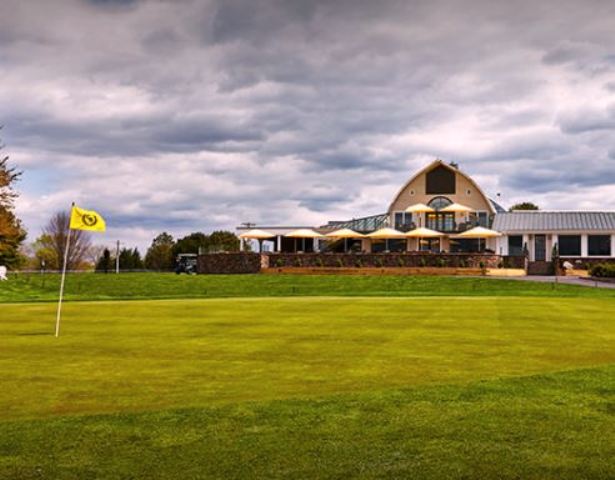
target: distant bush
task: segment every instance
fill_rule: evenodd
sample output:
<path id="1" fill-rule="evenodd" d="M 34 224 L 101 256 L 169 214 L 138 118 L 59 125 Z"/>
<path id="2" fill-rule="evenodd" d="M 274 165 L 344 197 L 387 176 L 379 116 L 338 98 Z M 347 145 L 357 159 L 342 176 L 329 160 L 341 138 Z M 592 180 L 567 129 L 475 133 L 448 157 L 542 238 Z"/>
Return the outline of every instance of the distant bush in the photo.
<path id="1" fill-rule="evenodd" d="M 615 278 L 615 264 L 602 263 L 591 266 L 589 270 L 590 275 L 594 277 L 611 278 Z"/>

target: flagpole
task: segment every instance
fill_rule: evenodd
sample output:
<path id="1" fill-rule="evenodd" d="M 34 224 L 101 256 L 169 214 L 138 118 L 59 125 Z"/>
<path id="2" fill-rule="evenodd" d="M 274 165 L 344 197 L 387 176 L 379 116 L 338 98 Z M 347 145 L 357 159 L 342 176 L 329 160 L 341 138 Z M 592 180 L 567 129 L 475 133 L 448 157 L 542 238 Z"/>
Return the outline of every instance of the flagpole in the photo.
<path id="1" fill-rule="evenodd" d="M 56 321 L 55 334 L 55 338 L 59 337 L 60 324 L 62 303 L 64 290 L 66 272 L 67 268 L 69 250 L 71 233 L 70 222 L 71 217 L 69 214 L 68 223 L 68 230 L 65 249 L 63 262 L 63 266 L 60 287 L 59 300 L 58 304 Z M 74 201 L 71 206 L 71 216 L 72 214 L 72 209 L 74 206 Z"/>

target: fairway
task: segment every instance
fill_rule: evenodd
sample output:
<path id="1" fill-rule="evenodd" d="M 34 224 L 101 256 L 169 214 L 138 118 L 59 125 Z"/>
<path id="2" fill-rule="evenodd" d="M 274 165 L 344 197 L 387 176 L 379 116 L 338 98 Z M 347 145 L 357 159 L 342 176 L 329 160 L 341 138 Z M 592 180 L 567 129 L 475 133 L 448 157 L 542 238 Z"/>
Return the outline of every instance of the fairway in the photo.
<path id="1" fill-rule="evenodd" d="M 2 335 L 0 353 L 0 478 L 37 478 L 37 468 L 49 478 L 197 478 L 386 478 L 458 478 L 464 475 L 499 478 L 612 478 L 615 470 L 608 459 L 614 453 L 615 302 L 610 298 L 448 296 L 444 297 L 309 297 L 87 302 L 67 303 L 60 339 L 52 337 L 54 304 L 2 304 Z"/>

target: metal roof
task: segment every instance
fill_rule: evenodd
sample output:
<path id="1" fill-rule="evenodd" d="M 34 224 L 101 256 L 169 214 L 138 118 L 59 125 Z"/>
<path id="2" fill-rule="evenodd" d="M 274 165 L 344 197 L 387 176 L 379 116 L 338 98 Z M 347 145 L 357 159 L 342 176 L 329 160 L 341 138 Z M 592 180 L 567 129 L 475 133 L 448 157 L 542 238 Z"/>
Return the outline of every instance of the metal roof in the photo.
<path id="1" fill-rule="evenodd" d="M 342 221 L 331 221 L 326 225 L 322 226 L 321 229 L 335 229 L 348 228 L 361 233 L 370 232 L 378 229 L 386 225 L 388 220 L 388 214 L 384 213 L 384 214 L 373 215 L 371 216 Z"/>
<path id="2" fill-rule="evenodd" d="M 514 212 L 496 213 L 492 229 L 502 232 L 536 232 L 559 231 L 615 231 L 615 212 L 566 211 L 512 211 Z"/>

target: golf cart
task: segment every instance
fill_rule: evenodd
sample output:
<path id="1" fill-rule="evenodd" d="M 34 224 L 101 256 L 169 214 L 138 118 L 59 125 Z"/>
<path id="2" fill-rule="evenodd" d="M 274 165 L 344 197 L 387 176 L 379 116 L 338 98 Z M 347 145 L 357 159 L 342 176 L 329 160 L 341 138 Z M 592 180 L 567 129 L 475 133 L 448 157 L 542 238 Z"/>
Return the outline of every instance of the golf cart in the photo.
<path id="1" fill-rule="evenodd" d="M 197 254 L 179 254 L 176 258 L 176 268 L 175 270 L 176 274 L 186 273 L 187 274 L 196 274 L 197 264 Z"/>

